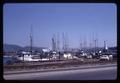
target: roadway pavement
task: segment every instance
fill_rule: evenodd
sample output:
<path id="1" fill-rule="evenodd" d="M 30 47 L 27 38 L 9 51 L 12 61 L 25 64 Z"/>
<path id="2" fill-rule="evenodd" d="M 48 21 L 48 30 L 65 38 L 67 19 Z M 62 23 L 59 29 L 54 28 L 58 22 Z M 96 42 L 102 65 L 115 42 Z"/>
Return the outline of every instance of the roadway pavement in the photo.
<path id="1" fill-rule="evenodd" d="M 5 80 L 116 80 L 117 78 L 117 67 L 116 65 L 112 65 L 110 66 L 95 67 L 91 68 L 93 67 L 89 68 L 75 69 L 70 70 L 54 71 L 39 72 L 23 73 L 15 74 L 11 74 L 5 75 L 3 76 Z"/>

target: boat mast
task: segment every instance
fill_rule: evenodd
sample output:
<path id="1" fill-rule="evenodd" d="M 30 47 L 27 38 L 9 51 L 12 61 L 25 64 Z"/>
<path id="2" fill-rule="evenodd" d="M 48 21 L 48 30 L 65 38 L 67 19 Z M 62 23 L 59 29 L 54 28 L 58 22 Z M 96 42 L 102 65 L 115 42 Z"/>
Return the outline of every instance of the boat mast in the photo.
<path id="1" fill-rule="evenodd" d="M 81 50 L 83 50 L 83 42 L 81 37 L 80 46 Z"/>
<path id="2" fill-rule="evenodd" d="M 93 43 L 94 53 L 96 53 L 96 38 L 95 40 L 94 31 L 93 34 Z"/>
<path id="3" fill-rule="evenodd" d="M 60 47 L 60 45 L 59 47 L 60 43 L 59 38 L 59 33 L 57 33 L 57 50 L 59 53 Z"/>
<path id="4" fill-rule="evenodd" d="M 90 50 L 92 47 L 92 39 L 90 34 L 90 39 L 89 46 Z"/>
<path id="5" fill-rule="evenodd" d="M 30 53 L 32 56 L 32 49 L 33 43 L 32 32 L 32 26 L 31 24 L 30 35 Z"/>
<path id="6" fill-rule="evenodd" d="M 104 48 L 105 54 L 107 52 L 108 48 L 105 40 L 104 43 Z"/>
<path id="7" fill-rule="evenodd" d="M 64 33 L 62 33 L 63 45 L 62 49 L 63 49 L 64 52 L 65 50 L 65 42 Z"/>
<path id="8" fill-rule="evenodd" d="M 55 34 L 53 34 L 52 41 L 52 50 L 55 51 L 56 51 L 56 39 Z"/>

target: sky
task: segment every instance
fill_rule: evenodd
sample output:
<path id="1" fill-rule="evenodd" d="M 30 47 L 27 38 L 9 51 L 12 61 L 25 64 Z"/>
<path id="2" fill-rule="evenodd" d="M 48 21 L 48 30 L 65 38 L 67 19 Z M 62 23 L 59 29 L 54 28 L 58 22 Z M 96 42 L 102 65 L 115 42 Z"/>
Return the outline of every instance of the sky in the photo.
<path id="1" fill-rule="evenodd" d="M 30 29 L 32 26 L 33 32 L 32 30 L 33 36 L 33 46 L 40 47 L 46 47 L 51 48 L 51 43 L 52 43 L 51 39 L 53 36 L 53 34 L 59 34 L 60 45 L 62 48 L 62 41 L 63 43 L 62 34 L 66 32 L 68 41 L 69 47 L 74 48 L 79 48 L 80 46 L 80 42 L 86 41 L 86 46 L 90 47 L 89 46 L 89 43 L 92 42 L 93 38 L 97 38 L 98 40 L 98 44 L 99 48 L 104 46 L 104 41 L 106 41 L 108 46 L 110 47 L 118 45 L 117 44 L 117 9 L 115 4 L 109 3 L 13 3 L 15 4 L 10 3 L 8 4 L 4 4 L 3 9 L 3 42 L 6 44 L 14 44 L 22 46 L 29 46 L 30 44 L 30 36 L 29 38 L 30 33 Z"/>

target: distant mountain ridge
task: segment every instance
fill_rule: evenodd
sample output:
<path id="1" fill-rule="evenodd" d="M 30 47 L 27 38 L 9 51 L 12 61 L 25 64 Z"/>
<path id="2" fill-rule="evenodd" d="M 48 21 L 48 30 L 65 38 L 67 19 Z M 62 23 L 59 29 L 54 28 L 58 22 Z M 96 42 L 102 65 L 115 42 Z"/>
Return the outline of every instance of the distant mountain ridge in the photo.
<path id="1" fill-rule="evenodd" d="M 30 47 L 28 46 L 23 47 L 18 45 L 10 44 L 3 44 L 3 51 L 6 52 L 14 52 L 24 50 L 25 51 L 29 51 L 30 49 Z M 44 48 L 47 48 L 45 47 L 33 47 L 33 50 L 40 51 Z"/>
<path id="2" fill-rule="evenodd" d="M 30 51 L 30 46 L 27 46 L 23 47 L 18 45 L 10 44 L 3 44 L 3 51 L 6 52 L 15 52 L 23 50 L 24 51 Z M 41 50 L 47 47 L 33 47 L 33 51 L 43 51 Z M 117 49 L 117 47 L 110 47 L 108 48 L 112 50 Z M 102 48 L 98 48 L 102 50 L 104 49 Z M 95 49 L 90 49 L 93 50 Z"/>

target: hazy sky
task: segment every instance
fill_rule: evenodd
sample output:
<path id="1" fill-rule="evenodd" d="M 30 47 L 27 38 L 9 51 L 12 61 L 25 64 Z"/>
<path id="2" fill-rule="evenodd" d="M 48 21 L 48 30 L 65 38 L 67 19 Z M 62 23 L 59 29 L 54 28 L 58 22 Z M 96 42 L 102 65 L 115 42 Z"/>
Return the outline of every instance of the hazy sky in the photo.
<path id="1" fill-rule="evenodd" d="M 67 33 L 69 41 L 69 46 L 72 47 L 80 47 L 80 41 L 86 40 L 87 44 L 88 47 L 89 45 L 89 44 L 92 40 L 93 36 L 93 32 L 95 34 L 94 36 L 99 39 L 98 40 L 99 46 L 103 46 L 104 43 L 103 43 L 105 39 L 107 42 L 108 46 L 116 46 L 117 34 L 117 11 L 116 6 L 115 4 L 107 3 L 93 3 L 95 4 L 89 3 L 40 3 L 35 4 L 31 3 L 27 4 L 25 3 L 18 3 L 14 4 L 5 4 L 3 8 L 3 35 L 4 37 L 3 42 L 9 44 L 16 44 L 22 46 L 26 46 L 30 45 L 30 39 L 29 37 L 31 24 L 33 28 L 33 45 L 35 46 L 46 47 L 50 47 L 51 49 L 51 39 L 53 36 L 53 34 L 59 34 L 60 40 L 60 46 L 62 43 L 62 32 Z"/>

